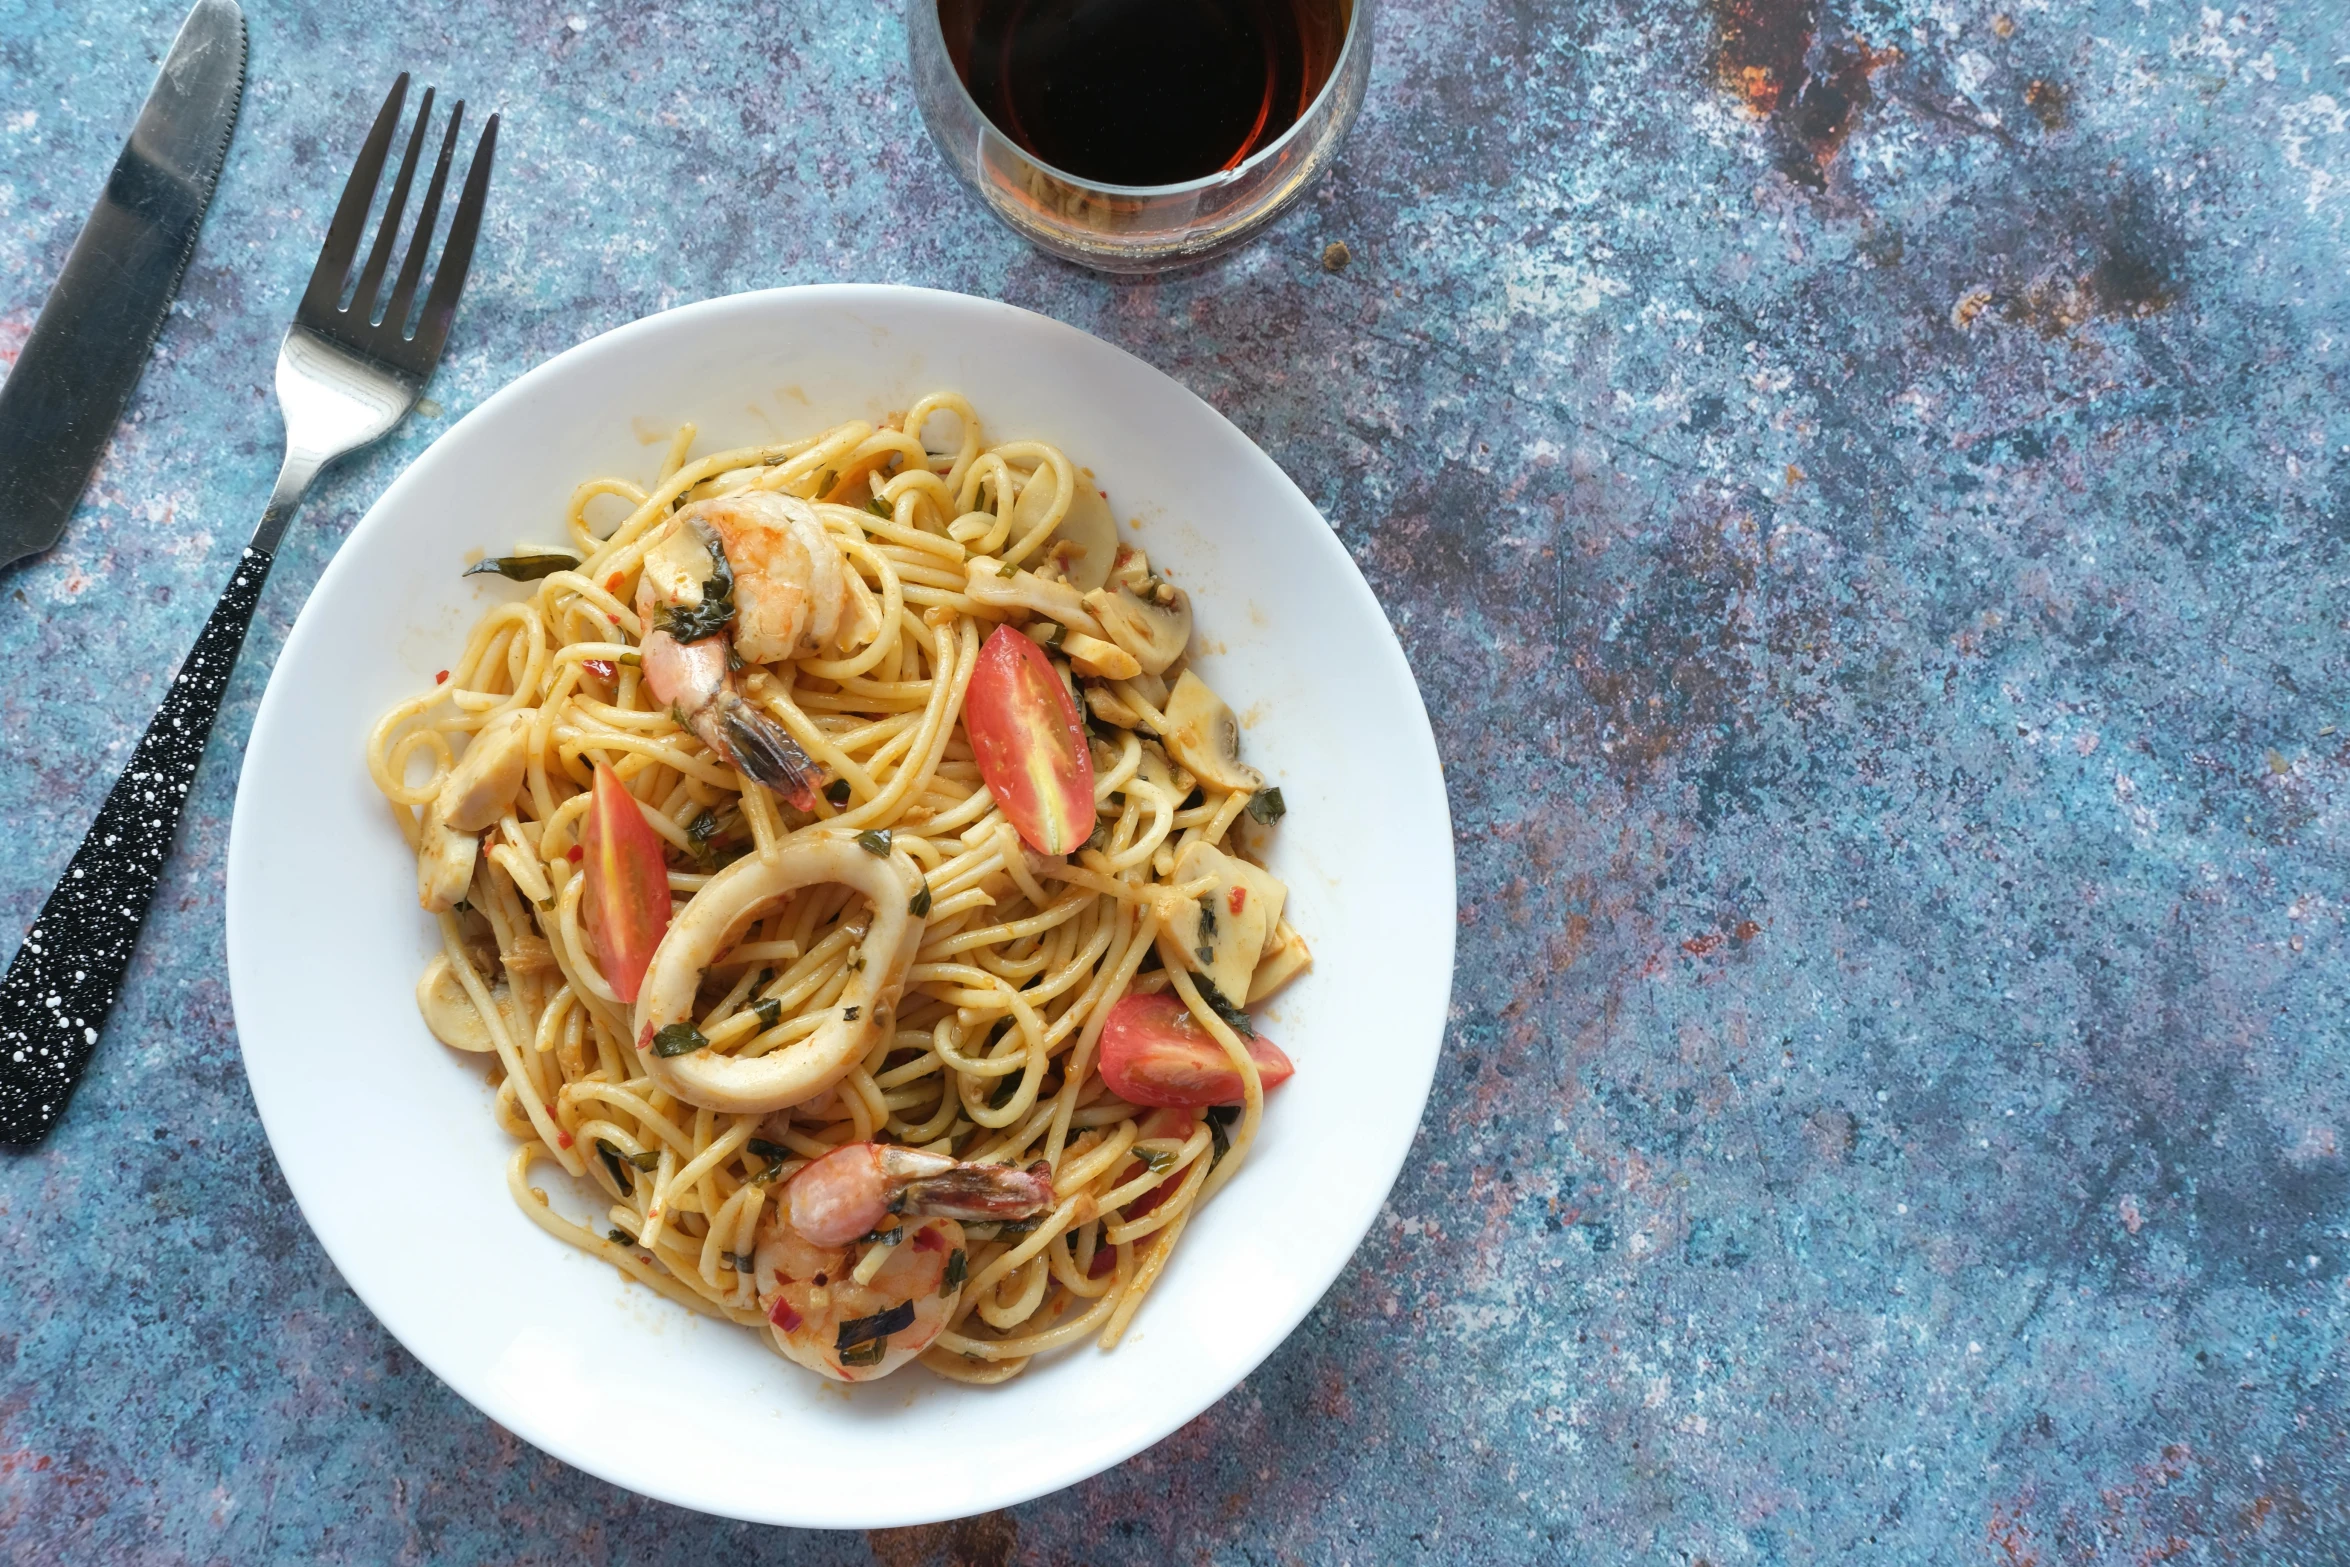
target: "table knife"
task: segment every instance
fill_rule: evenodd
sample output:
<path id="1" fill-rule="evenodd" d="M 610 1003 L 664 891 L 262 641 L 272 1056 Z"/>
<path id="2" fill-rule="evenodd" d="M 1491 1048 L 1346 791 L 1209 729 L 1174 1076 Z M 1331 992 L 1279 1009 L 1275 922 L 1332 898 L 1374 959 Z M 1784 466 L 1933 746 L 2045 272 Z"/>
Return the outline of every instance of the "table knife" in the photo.
<path id="1" fill-rule="evenodd" d="M 239 111 L 246 55 L 245 21 L 235 0 L 198 0 L 179 32 L 104 189 L 0 392 L 0 567 L 49 548 L 61 535 L 140 377 L 176 292 L 212 196 Z"/>

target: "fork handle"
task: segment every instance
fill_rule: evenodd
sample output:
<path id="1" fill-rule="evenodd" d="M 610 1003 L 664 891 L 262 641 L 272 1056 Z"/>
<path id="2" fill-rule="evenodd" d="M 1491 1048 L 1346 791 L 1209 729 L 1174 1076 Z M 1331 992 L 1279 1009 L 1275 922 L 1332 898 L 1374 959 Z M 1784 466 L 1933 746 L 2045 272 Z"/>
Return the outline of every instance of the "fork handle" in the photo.
<path id="1" fill-rule="evenodd" d="M 195 646 L 0 983 L 0 1143 L 21 1146 L 39 1142 L 59 1118 L 86 1067 L 117 995 L 270 567 L 270 550 L 247 547 Z"/>

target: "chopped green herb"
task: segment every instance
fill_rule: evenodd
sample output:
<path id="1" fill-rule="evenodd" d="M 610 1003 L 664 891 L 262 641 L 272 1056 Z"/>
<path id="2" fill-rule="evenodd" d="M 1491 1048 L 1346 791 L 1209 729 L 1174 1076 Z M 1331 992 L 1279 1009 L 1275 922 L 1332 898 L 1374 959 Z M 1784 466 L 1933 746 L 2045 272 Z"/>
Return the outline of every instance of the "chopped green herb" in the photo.
<path id="1" fill-rule="evenodd" d="M 847 1320 L 838 1325 L 835 1352 L 841 1352 L 844 1363 L 849 1363 L 845 1351 L 867 1343 L 879 1344 L 892 1334 L 912 1325 L 915 1315 L 912 1301 L 903 1301 L 888 1310 L 865 1317 Z"/>
<path id="2" fill-rule="evenodd" d="M 861 1007 L 854 1005 L 844 1008 L 843 1022 L 854 1022 L 861 1016 Z"/>
<path id="3" fill-rule="evenodd" d="M 1202 998 L 1217 1015 L 1243 1037 L 1255 1037 L 1253 1021 L 1245 1011 L 1231 1002 L 1204 973 L 1194 976 L 1196 986 Z"/>
<path id="4" fill-rule="evenodd" d="M 1212 966 L 1215 961 L 1214 947 L 1203 943 L 1194 950 L 1202 966 Z"/>
<path id="5" fill-rule="evenodd" d="M 838 1352 L 838 1360 L 843 1367 L 865 1367 L 879 1364 L 888 1351 L 886 1338 L 873 1338 Z"/>
<path id="6" fill-rule="evenodd" d="M 1268 826 L 1281 819 L 1287 813 L 1282 791 L 1278 786 L 1261 790 L 1250 797 L 1244 808 L 1246 814 L 1255 822 Z"/>
<path id="7" fill-rule="evenodd" d="M 750 1274 L 755 1272 L 755 1254 L 746 1252 L 738 1254 L 729 1254 L 738 1273 Z"/>
<path id="8" fill-rule="evenodd" d="M 514 581 L 532 581 L 542 579 L 556 572 L 577 567 L 581 562 L 574 556 L 551 553 L 533 553 L 487 558 L 467 568 L 461 575 L 467 577 L 484 574 L 496 574 Z"/>
<path id="9" fill-rule="evenodd" d="M 894 518 L 894 507 L 877 495 L 868 499 L 865 505 L 865 510 L 872 515 L 886 520 Z"/>
<path id="10" fill-rule="evenodd" d="M 1010 1102 L 1016 1094 L 1022 1073 L 1015 1072 L 1006 1074 L 999 1079 L 989 1098 L 989 1105 L 991 1109 L 1001 1108 Z"/>
<path id="11" fill-rule="evenodd" d="M 864 851 L 877 857 L 888 857 L 891 852 L 892 834 L 890 829 L 860 831 L 854 842 Z"/>
<path id="12" fill-rule="evenodd" d="M 720 1267 L 728 1271 L 738 1271 L 736 1254 L 721 1252 L 717 1260 Z"/>
<path id="13" fill-rule="evenodd" d="M 623 1155 L 616 1146 L 603 1139 L 597 1139 L 596 1146 L 599 1155 L 617 1187 L 624 1195 L 633 1193 L 633 1178 Z"/>
<path id="14" fill-rule="evenodd" d="M 1177 1161 L 1178 1155 L 1171 1150 L 1137 1150 L 1136 1156 L 1150 1173 L 1159 1174 L 1171 1169 Z"/>
<path id="15" fill-rule="evenodd" d="M 1204 1112 L 1211 1134 L 1212 1142 L 1211 1171 L 1231 1150 L 1229 1127 L 1242 1113 L 1241 1106 L 1211 1106 Z"/>
<path id="16" fill-rule="evenodd" d="M 967 1278 L 967 1259 L 964 1249 L 956 1248 L 950 1252 L 940 1289 L 941 1294 L 961 1287 Z"/>
<path id="17" fill-rule="evenodd" d="M 1059 649 L 1067 637 L 1067 626 L 1057 621 L 1049 621 L 1037 639 L 1046 648 Z"/>
<path id="18" fill-rule="evenodd" d="M 788 1147 L 763 1138 L 753 1137 L 746 1141 L 746 1150 L 755 1156 L 765 1159 L 780 1161 L 791 1157 L 791 1152 Z"/>
<path id="19" fill-rule="evenodd" d="M 716 814 L 707 808 L 697 814 L 687 827 L 687 835 L 691 852 L 697 861 L 708 864 L 715 858 L 710 844 L 720 830 Z"/>
<path id="20" fill-rule="evenodd" d="M 1204 791 L 1199 788 L 1195 787 L 1186 796 L 1178 809 L 1191 810 L 1201 807 L 1205 802 Z"/>
<path id="21" fill-rule="evenodd" d="M 774 1028 L 781 1020 L 781 1002 L 773 998 L 761 998 L 753 1003 L 752 1010 L 757 1014 L 762 1028 Z"/>
<path id="22" fill-rule="evenodd" d="M 638 1171 L 648 1173 L 657 1169 L 660 1157 L 658 1150 L 646 1150 L 626 1156 L 629 1163 Z"/>
<path id="23" fill-rule="evenodd" d="M 851 798 L 852 788 L 848 780 L 844 778 L 836 778 L 826 785 L 823 792 L 827 800 L 837 808 L 846 806 Z"/>
<path id="24" fill-rule="evenodd" d="M 926 917 L 930 912 L 933 905 L 933 894 L 926 878 L 909 902 L 909 913 L 916 917 Z"/>
<path id="25" fill-rule="evenodd" d="M 898 1245 L 904 1238 L 904 1226 L 900 1224 L 884 1229 L 876 1229 L 859 1238 L 861 1242 L 890 1246 Z"/>
<path id="26" fill-rule="evenodd" d="M 1198 933 L 1203 943 L 1211 940 L 1218 932 L 1218 922 L 1213 903 L 1213 892 L 1197 899 L 1200 911 L 1198 927 Z"/>
<path id="27" fill-rule="evenodd" d="M 665 1026 L 656 1032 L 653 1039 L 653 1050 L 656 1055 L 666 1058 L 687 1054 L 707 1048 L 709 1040 L 690 1023 L 679 1022 Z"/>
<path id="28" fill-rule="evenodd" d="M 1009 579 L 1015 576 L 1018 569 L 1016 565 L 1008 561 L 1000 564 L 997 573 L 1000 578 Z"/>
<path id="29" fill-rule="evenodd" d="M 611 1227 L 607 1233 L 607 1238 L 618 1245 L 633 1246 L 636 1242 L 635 1237 L 616 1227 Z"/>
<path id="30" fill-rule="evenodd" d="M 995 1239 L 1012 1239 L 1024 1237 L 1032 1233 L 1041 1224 L 1041 1216 L 1013 1222 L 1006 1222 L 1000 1225 Z"/>
<path id="31" fill-rule="evenodd" d="M 451 905 L 452 912 L 459 914 L 465 914 L 473 912 L 473 908 L 469 901 L 461 899 Z"/>

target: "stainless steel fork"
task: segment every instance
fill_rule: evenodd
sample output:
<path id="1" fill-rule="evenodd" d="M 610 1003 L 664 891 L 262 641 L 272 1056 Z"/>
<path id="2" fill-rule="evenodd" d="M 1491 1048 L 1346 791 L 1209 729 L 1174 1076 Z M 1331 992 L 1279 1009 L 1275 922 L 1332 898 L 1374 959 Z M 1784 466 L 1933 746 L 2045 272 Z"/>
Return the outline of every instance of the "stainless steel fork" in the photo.
<path id="1" fill-rule="evenodd" d="M 479 138 L 428 294 L 410 327 L 463 119 L 463 102 L 451 113 L 428 189 L 389 298 L 376 308 L 431 120 L 433 92 L 426 90 L 375 236 L 346 305 L 342 300 L 409 86 L 405 73 L 394 85 L 367 136 L 281 350 L 274 380 L 286 431 L 286 457 L 259 526 L 159 710 L 0 983 L 0 1143 L 23 1146 L 42 1139 L 62 1113 L 92 1054 L 120 986 L 277 547 L 296 507 L 324 465 L 388 433 L 416 402 L 440 357 L 474 249 L 493 161 L 499 117 L 491 115 Z"/>

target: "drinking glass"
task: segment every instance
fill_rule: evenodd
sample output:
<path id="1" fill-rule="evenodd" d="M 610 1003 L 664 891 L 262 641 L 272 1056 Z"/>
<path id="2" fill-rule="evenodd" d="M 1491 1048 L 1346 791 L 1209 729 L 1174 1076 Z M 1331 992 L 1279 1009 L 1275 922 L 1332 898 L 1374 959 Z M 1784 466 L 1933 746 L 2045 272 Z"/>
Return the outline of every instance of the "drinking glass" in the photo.
<path id="1" fill-rule="evenodd" d="M 970 94 L 952 61 L 936 0 L 908 0 L 906 18 L 915 95 L 927 128 L 950 165 L 998 219 L 1046 252 L 1107 273 L 1144 274 L 1193 265 L 1231 248 L 1264 226 L 1296 200 L 1327 168 L 1362 103 L 1370 67 L 1373 0 L 1351 0 L 1338 57 L 1314 100 L 1289 130 L 1233 168 L 1179 183 L 1153 186 L 1118 186 L 1073 175 L 1030 154 L 992 122 Z"/>

